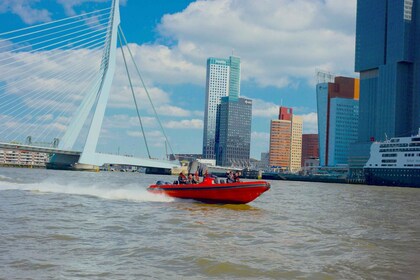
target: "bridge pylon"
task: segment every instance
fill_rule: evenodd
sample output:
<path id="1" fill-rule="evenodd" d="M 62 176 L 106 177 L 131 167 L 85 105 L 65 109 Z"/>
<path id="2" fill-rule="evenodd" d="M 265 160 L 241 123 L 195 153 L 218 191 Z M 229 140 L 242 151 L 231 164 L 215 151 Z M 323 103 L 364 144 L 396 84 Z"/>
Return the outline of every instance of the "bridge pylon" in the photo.
<path id="1" fill-rule="evenodd" d="M 171 169 L 180 165 L 179 164 L 162 160 L 143 159 L 137 158 L 113 155 L 97 153 L 96 149 L 108 100 L 115 71 L 118 30 L 120 23 L 119 0 L 113 0 L 112 5 L 112 10 L 108 27 L 105 47 L 104 47 L 100 69 L 100 83 L 93 86 L 85 96 L 81 104 L 73 117 L 72 121 L 67 129 L 65 134 L 59 144 L 59 149 L 66 150 L 72 150 L 75 143 L 91 111 L 94 108 L 93 116 L 89 125 L 89 129 L 83 150 L 80 156 L 74 155 L 68 155 L 57 153 L 51 159 L 47 167 L 53 169 L 91 170 L 97 170 L 106 163 L 111 164 L 117 164 L 132 165 L 165 169 Z"/>

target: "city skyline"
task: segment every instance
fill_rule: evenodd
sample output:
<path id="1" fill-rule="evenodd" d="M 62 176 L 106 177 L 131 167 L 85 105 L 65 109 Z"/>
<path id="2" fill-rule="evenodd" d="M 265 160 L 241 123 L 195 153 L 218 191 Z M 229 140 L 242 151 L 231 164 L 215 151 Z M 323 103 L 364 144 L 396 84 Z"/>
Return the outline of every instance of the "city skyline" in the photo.
<path id="1" fill-rule="evenodd" d="M 203 107 L 205 92 L 205 62 L 208 56 L 226 57 L 233 52 L 243 60 L 242 96 L 253 100 L 253 113 L 251 157 L 259 158 L 261 152 L 268 152 L 270 119 L 276 116 L 278 106 L 282 104 L 294 108 L 294 112 L 304 118 L 304 133 L 316 132 L 315 70 L 321 69 L 336 73 L 353 75 L 355 14 L 355 1 L 304 1 L 297 3 L 290 1 L 269 1 L 255 8 L 255 1 L 177 1 L 173 4 L 166 1 L 144 1 L 122 1 L 121 13 L 122 25 L 151 91 L 169 137 L 176 153 L 202 152 Z M 108 3 L 93 1 L 59 1 L 55 2 L 29 1 L 5 1 L 0 5 L 0 33 L 101 8 Z M 129 99 L 111 94 L 112 105 L 109 116 L 108 133 L 99 143 L 102 150 L 115 151 L 121 149 L 121 153 L 130 153 L 137 148 L 135 133 L 130 123 L 134 115 L 126 114 Z M 113 129 L 117 120 L 124 123 L 124 137 L 128 144 L 115 145 Z M 126 92 L 126 80 L 115 78 L 116 88 Z M 210 15 L 224 19 L 209 25 Z M 160 157 L 164 148 L 160 143 L 155 149 Z M 163 136 L 151 130 L 151 136 L 157 139 Z M 243 21 L 243 18 L 252 18 L 252 21 Z M 228 19 L 224 18 L 226 14 L 233 15 Z M 27 4 L 19 6 L 18 2 Z M 285 33 L 287 38 L 281 36 Z"/>

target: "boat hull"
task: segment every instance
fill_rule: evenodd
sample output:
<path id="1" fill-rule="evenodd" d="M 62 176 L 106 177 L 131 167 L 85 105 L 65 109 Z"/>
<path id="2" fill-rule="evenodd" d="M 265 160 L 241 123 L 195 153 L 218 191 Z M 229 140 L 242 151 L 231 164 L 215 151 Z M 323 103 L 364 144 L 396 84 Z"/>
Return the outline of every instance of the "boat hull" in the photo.
<path id="1" fill-rule="evenodd" d="M 245 204 L 254 200 L 266 191 L 270 189 L 270 183 L 263 181 L 255 181 L 253 182 L 227 183 L 217 184 L 206 184 L 202 183 L 198 184 L 183 184 L 179 185 L 173 184 L 153 185 L 148 188 L 149 191 L 153 193 L 164 194 L 171 197 L 183 199 L 191 199 L 205 203 L 226 204 Z"/>
<path id="2" fill-rule="evenodd" d="M 408 187 L 420 187 L 420 169 L 396 168 L 364 168 L 365 178 L 366 184 L 371 185 L 393 186 Z"/>

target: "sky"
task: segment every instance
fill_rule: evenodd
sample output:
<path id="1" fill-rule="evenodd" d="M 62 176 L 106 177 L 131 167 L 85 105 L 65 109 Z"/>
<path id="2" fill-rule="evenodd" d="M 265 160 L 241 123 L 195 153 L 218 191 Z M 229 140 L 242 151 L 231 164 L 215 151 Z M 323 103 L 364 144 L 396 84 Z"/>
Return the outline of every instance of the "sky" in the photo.
<path id="1" fill-rule="evenodd" d="M 339 75 L 354 77 L 355 29 L 356 0 L 129 0 L 120 0 L 121 25 L 151 96 L 174 153 L 201 153 L 202 149 L 205 94 L 206 60 L 210 57 L 228 58 L 232 54 L 241 58 L 241 96 L 253 99 L 253 114 L 251 144 L 251 157 L 259 159 L 261 152 L 268 152 L 270 125 L 270 120 L 277 118 L 280 105 L 293 108 L 293 113 L 303 117 L 303 133 L 317 133 L 316 96 L 315 88 L 317 71 L 323 71 Z M 97 150 L 103 152 L 145 156 L 145 148 L 138 125 L 136 111 L 130 96 L 131 92 L 124 70 L 122 57 L 118 53 L 116 72 Z M 1 0 L 0 5 L 0 33 L 36 25 L 109 7 L 111 1 L 99 0 Z M 139 105 L 152 157 L 163 158 L 166 152 L 164 135 L 156 124 L 152 122 L 153 113 L 138 79 L 134 79 L 134 87 L 139 95 Z"/>

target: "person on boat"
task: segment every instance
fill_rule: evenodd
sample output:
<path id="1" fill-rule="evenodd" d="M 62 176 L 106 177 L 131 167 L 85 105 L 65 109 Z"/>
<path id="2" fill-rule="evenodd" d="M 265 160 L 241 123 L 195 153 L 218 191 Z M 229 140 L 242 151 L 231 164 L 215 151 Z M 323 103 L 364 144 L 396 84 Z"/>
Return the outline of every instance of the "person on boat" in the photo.
<path id="1" fill-rule="evenodd" d="M 193 177 L 193 184 L 198 184 L 200 180 L 199 176 L 198 171 L 196 171 Z"/>
<path id="2" fill-rule="evenodd" d="M 187 179 L 185 175 L 184 176 L 183 172 L 180 172 L 179 177 L 178 175 L 178 180 L 179 184 L 185 184 L 187 183 Z"/>
<path id="3" fill-rule="evenodd" d="M 193 177 L 191 173 L 188 174 L 187 184 L 193 184 L 194 182 L 194 181 Z"/>
<path id="4" fill-rule="evenodd" d="M 206 178 L 210 177 L 209 176 L 207 169 L 206 169 L 203 175 L 203 183 L 206 179 Z"/>
<path id="5" fill-rule="evenodd" d="M 234 182 L 240 182 L 240 179 L 239 178 L 241 174 L 239 173 L 241 172 L 236 172 L 234 175 Z"/>
<path id="6" fill-rule="evenodd" d="M 232 171 L 228 171 L 227 178 L 226 182 L 228 183 L 232 183 L 235 182 L 234 175 Z"/>

